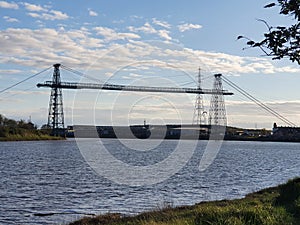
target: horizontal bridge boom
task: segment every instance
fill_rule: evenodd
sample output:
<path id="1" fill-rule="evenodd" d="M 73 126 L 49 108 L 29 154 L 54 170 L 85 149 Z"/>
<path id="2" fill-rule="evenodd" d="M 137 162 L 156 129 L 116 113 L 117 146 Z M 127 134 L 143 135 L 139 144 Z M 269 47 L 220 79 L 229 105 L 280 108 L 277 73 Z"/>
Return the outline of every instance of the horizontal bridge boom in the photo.
<path id="1" fill-rule="evenodd" d="M 38 87 L 63 88 L 64 89 L 99 89 L 108 90 L 127 91 L 148 92 L 157 92 L 176 93 L 180 93 L 201 94 L 212 94 L 229 95 L 233 95 L 233 93 L 229 92 L 226 90 L 218 91 L 210 89 L 185 88 L 169 87 L 158 87 L 136 86 L 125 85 L 105 84 L 85 83 L 65 82 L 61 82 L 58 84 L 56 84 L 51 81 L 47 81 L 44 83 L 38 83 L 37 86 Z"/>

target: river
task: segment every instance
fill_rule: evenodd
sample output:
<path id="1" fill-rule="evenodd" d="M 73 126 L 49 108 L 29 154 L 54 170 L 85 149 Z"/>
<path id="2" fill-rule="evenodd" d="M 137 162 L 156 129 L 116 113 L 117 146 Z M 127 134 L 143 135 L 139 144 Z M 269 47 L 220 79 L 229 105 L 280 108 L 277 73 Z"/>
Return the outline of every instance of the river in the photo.
<path id="1" fill-rule="evenodd" d="M 300 143 L 250 142 L 224 142 L 217 156 L 210 166 L 204 171 L 199 171 L 199 162 L 203 154 L 207 141 L 200 141 L 187 164 L 181 169 L 169 178 L 158 183 L 132 186 L 116 182 L 97 174 L 85 160 L 74 139 L 63 141 L 2 142 L 0 142 L 0 224 L 66 224 L 81 217 L 85 214 L 97 214 L 109 212 L 117 212 L 127 214 L 133 214 L 166 206 L 190 205 L 198 202 L 211 200 L 241 198 L 247 194 L 267 187 L 274 186 L 300 175 Z M 138 165 L 141 163 L 145 165 L 154 164 L 170 155 L 172 151 L 168 146 L 173 146 L 176 140 L 166 140 L 153 150 L 145 151 L 131 151 L 127 154 L 125 149 L 120 147 L 123 143 L 115 139 L 106 139 L 102 141 L 112 150 L 112 154 L 119 158 L 119 160 Z M 127 140 L 133 147 L 136 140 Z M 111 170 L 118 174 L 118 169 L 114 169 L 112 163 Z M 143 140 L 145 144 L 152 140 Z"/>

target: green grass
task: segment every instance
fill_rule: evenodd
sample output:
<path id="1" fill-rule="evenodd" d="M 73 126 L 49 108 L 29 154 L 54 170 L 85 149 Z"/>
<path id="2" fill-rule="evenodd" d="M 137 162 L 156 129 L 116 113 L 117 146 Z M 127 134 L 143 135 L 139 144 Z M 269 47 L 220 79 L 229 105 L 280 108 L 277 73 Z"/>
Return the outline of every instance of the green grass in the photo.
<path id="1" fill-rule="evenodd" d="M 107 214 L 94 217 L 87 217 L 75 222 L 69 224 L 72 225 L 132 225 L 216 225 L 296 225 L 300 224 L 300 178 L 296 178 L 276 187 L 265 189 L 261 191 L 247 195 L 244 199 L 226 200 L 200 203 L 193 206 L 185 206 L 173 208 L 169 207 L 164 209 L 147 212 L 131 217 L 118 214 Z"/>
<path id="2" fill-rule="evenodd" d="M 26 141 L 43 140 L 61 140 L 65 138 L 60 137 L 52 136 L 45 134 L 23 133 L 25 134 L 14 134 L 8 135 L 5 137 L 0 137 L 0 141 Z"/>
<path id="3" fill-rule="evenodd" d="M 56 137 L 50 136 L 51 132 L 51 128 L 50 130 L 47 125 L 43 125 L 44 128 L 43 128 L 39 130 L 36 125 L 31 122 L 32 121 L 25 122 L 25 120 L 21 120 L 17 121 L 12 119 L 9 119 L 0 114 L 0 141 L 23 141 L 44 140 L 59 140 L 66 139 L 61 137 Z"/>

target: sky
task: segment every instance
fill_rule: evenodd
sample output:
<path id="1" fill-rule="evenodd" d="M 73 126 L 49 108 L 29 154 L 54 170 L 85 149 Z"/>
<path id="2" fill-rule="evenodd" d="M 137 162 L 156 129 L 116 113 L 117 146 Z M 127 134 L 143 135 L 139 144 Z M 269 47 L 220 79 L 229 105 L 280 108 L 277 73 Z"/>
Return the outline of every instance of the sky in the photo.
<path id="1" fill-rule="evenodd" d="M 278 15 L 279 8 L 263 9 L 269 1 L 256 0 L 200 1 L 195 0 L 187 1 L 163 0 L 143 1 L 139 0 L 123 1 L 82 0 L 72 1 L 7 1 L 0 1 L 0 91 L 48 68 L 48 70 L 0 94 L 0 113 L 9 118 L 30 120 L 39 126 L 47 122 L 50 90 L 46 88 L 37 88 L 36 84 L 51 80 L 53 69 L 52 64 L 59 63 L 64 65 L 60 72 L 62 81 L 70 82 L 101 83 L 107 82 L 114 84 L 174 87 L 196 87 L 199 67 L 201 71 L 201 87 L 209 89 L 213 88 L 214 74 L 220 73 L 279 113 L 298 125 L 300 117 L 300 96 L 298 85 L 300 81 L 299 66 L 287 60 L 274 61 L 267 57 L 258 49 L 243 49 L 246 45 L 244 40 L 236 40 L 240 34 L 260 41 L 267 27 L 257 19 L 263 19 L 272 25 L 286 25 L 292 22 L 291 18 Z M 184 94 L 136 93 L 94 90 L 63 90 L 65 125 L 80 124 L 114 125 L 141 124 L 145 121 L 150 124 L 192 123 L 196 95 Z M 234 92 L 235 96 L 226 96 L 225 100 L 228 125 L 246 128 L 272 128 L 274 122 L 283 126 L 287 125 L 263 110 L 223 82 L 224 89 Z M 209 111 L 211 95 L 203 95 L 205 111 Z M 69 68 L 77 72 L 70 72 Z"/>

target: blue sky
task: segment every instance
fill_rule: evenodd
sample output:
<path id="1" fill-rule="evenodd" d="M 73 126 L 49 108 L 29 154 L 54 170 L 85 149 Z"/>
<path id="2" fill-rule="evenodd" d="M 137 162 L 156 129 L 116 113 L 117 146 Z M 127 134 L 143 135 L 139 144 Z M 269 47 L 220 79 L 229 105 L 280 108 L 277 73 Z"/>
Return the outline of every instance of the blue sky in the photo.
<path id="1" fill-rule="evenodd" d="M 266 57 L 257 49 L 242 50 L 246 42 L 235 40 L 239 34 L 260 40 L 266 27 L 256 19 L 266 19 L 270 24 L 281 25 L 291 23 L 291 18 L 279 16 L 279 8 L 268 9 L 262 7 L 270 1 L 240 1 L 236 0 L 222 1 L 147 1 L 55 1 L 0 1 L 0 68 L 1 90 L 46 68 L 50 67 L 55 63 L 59 63 L 88 75 L 88 77 L 82 78 L 62 69 L 62 80 L 69 81 L 95 82 L 95 79 L 118 84 L 132 84 L 137 85 L 194 87 L 198 68 L 202 68 L 203 88 L 212 88 L 213 74 L 221 73 L 228 78 L 297 124 L 300 118 L 299 109 L 300 97 L 298 86 L 300 79 L 299 66 L 286 60 L 274 61 Z M 145 118 L 150 123 L 192 123 L 195 96 L 185 95 L 105 92 L 63 90 L 66 124 L 141 124 Z M 28 119 L 30 115 L 32 120 L 39 125 L 46 123 L 50 90 L 35 88 L 36 83 L 51 79 L 52 69 L 0 95 L 0 113 L 8 117 L 18 119 Z M 237 93 L 237 95 L 225 98 L 229 125 L 233 126 L 271 128 L 273 122 L 284 125 Z M 209 108 L 209 96 L 205 96 L 204 101 L 207 112 Z M 232 90 L 224 84 L 225 89 Z"/>

